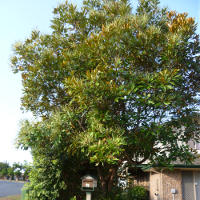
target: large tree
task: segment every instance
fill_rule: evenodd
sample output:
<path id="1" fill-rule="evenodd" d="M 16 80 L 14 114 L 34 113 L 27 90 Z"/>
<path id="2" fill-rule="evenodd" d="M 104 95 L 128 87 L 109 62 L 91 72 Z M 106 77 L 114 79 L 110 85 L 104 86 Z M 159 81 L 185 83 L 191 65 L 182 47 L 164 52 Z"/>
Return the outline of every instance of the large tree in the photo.
<path id="1" fill-rule="evenodd" d="M 22 108 L 33 112 L 40 119 L 36 122 L 26 122 L 22 124 L 18 142 L 24 148 L 31 148 L 34 158 L 35 166 L 32 171 L 32 199 L 63 199 L 67 194 L 69 198 L 76 194 L 75 188 L 79 188 L 80 181 L 76 181 L 88 170 L 97 173 L 101 188 L 105 195 L 111 190 L 117 179 L 117 171 L 122 164 L 133 165 L 141 164 L 148 160 L 150 164 L 157 164 L 166 165 L 177 159 L 187 162 L 191 162 L 194 156 L 187 144 L 190 139 L 199 141 L 199 129 L 196 115 L 199 104 L 200 80 L 200 50 L 199 37 L 195 31 L 197 26 L 193 18 L 188 17 L 186 13 L 179 13 L 160 8 L 158 0 L 140 0 L 137 9 L 132 9 L 129 0 L 84 0 L 81 9 L 67 2 L 60 5 L 54 9 L 54 17 L 51 24 L 52 34 L 42 34 L 33 30 L 31 37 L 15 45 L 15 55 L 12 59 L 12 71 L 21 73 L 23 86 Z"/>

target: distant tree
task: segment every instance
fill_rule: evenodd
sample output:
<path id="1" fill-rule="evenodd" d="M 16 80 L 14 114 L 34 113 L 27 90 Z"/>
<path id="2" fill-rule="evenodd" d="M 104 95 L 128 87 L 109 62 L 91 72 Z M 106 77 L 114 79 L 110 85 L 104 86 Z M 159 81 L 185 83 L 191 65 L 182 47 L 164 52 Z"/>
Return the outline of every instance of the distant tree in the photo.
<path id="1" fill-rule="evenodd" d="M 55 16 L 52 21 L 52 34 L 42 34 L 33 30 L 31 37 L 15 45 L 15 55 L 12 59 L 12 67 L 14 72 L 21 72 L 23 87 L 22 107 L 33 112 L 39 118 L 38 122 L 23 122 L 17 143 L 24 149 L 31 148 L 34 159 L 34 165 L 30 175 L 31 199 L 63 199 L 81 195 L 79 188 L 81 174 L 87 170 L 96 172 L 102 193 L 107 196 L 117 182 L 117 171 L 126 160 L 127 165 L 136 165 L 148 160 L 150 164 L 167 165 L 177 159 L 186 162 L 192 162 L 194 156 L 187 144 L 190 139 L 199 141 L 199 127 L 195 116 L 199 105 L 200 79 L 200 50 L 199 37 L 195 31 L 197 26 L 194 20 L 185 13 L 180 14 L 174 11 L 159 8 L 159 0 L 140 0 L 137 9 L 133 11 L 128 0 L 85 0 L 81 9 L 67 2 L 54 9 Z"/>
<path id="2" fill-rule="evenodd" d="M 19 179 L 22 175 L 22 164 L 18 163 L 13 163 L 13 167 L 14 175 L 15 176 L 18 181 Z"/>
<path id="3" fill-rule="evenodd" d="M 6 178 L 8 174 L 8 170 L 10 166 L 9 165 L 7 162 L 0 162 L 0 177 L 2 178 Z"/>
<path id="4" fill-rule="evenodd" d="M 14 178 L 14 171 L 12 167 L 9 167 L 8 170 L 8 176 L 12 181 Z"/>
<path id="5" fill-rule="evenodd" d="M 6 168 L 5 168 L 1 170 L 0 173 L 0 177 L 5 178 L 7 178 L 8 172 Z"/>
<path id="6" fill-rule="evenodd" d="M 23 180 L 27 180 L 29 176 L 29 174 L 31 170 L 32 167 L 31 164 L 30 164 L 27 162 L 25 162 L 22 166 L 22 172 Z"/>
<path id="7" fill-rule="evenodd" d="M 9 166 L 10 165 L 6 162 L 0 162 L 0 172 L 1 170 L 6 168 L 6 170 Z"/>

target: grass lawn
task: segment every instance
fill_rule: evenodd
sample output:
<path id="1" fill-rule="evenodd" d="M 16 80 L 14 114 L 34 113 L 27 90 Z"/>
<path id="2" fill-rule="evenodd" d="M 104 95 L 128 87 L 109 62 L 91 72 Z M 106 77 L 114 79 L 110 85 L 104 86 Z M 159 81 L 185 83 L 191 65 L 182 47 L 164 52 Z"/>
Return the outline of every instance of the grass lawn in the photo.
<path id="1" fill-rule="evenodd" d="M 13 195 L 15 196 L 2 197 L 0 197 L 0 200 L 20 200 L 21 199 L 21 195 Z"/>

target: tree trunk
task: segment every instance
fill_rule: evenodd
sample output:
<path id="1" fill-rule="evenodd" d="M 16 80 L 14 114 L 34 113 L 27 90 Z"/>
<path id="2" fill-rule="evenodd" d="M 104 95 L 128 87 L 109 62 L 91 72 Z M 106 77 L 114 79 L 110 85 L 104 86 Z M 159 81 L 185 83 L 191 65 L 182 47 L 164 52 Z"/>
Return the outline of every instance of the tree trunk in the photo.
<path id="1" fill-rule="evenodd" d="M 108 192 L 111 192 L 113 187 L 114 181 L 116 177 L 116 170 L 117 172 L 116 168 L 113 168 L 109 170 L 110 172 L 110 176 L 108 182 Z"/>
<path id="2" fill-rule="evenodd" d="M 100 182 L 102 191 L 104 196 L 108 196 L 108 195 L 112 190 L 113 189 L 114 181 L 116 177 L 117 167 L 115 166 L 111 166 L 108 168 L 105 166 L 98 166 L 98 168 L 97 169 Z"/>

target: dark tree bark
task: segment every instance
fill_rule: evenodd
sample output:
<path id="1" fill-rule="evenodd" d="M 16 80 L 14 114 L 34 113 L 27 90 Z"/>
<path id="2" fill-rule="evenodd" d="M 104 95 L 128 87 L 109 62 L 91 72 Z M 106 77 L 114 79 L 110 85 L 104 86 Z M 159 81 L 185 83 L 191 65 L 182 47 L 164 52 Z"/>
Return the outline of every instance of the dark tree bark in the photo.
<path id="1" fill-rule="evenodd" d="M 112 191 L 116 178 L 117 174 L 117 167 L 115 166 L 105 166 L 99 165 L 97 169 L 98 175 L 100 181 L 100 185 L 103 192 L 103 195 L 106 196 Z"/>

